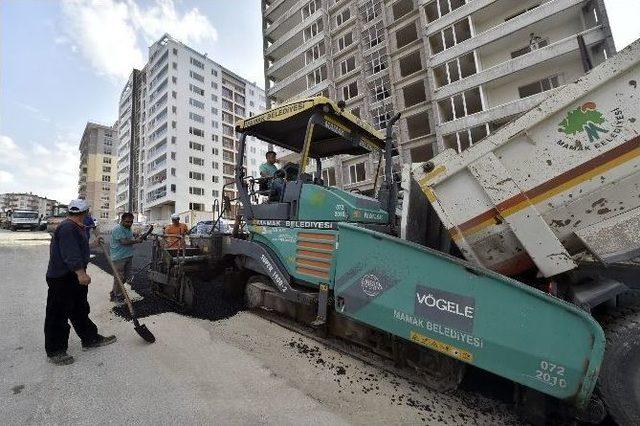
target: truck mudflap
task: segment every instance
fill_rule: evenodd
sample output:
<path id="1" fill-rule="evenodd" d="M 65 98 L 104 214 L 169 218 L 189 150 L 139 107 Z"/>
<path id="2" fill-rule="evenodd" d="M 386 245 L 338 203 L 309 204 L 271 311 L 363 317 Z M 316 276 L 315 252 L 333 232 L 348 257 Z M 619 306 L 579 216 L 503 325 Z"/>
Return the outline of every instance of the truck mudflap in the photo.
<path id="1" fill-rule="evenodd" d="M 358 321 L 401 337 L 560 399 L 582 406 L 588 401 L 595 385 L 605 346 L 605 335 L 598 323 L 587 313 L 567 303 L 507 277 L 464 261 L 403 240 L 346 223 L 339 223 L 339 240 L 336 252 L 335 301 L 337 311 Z"/>

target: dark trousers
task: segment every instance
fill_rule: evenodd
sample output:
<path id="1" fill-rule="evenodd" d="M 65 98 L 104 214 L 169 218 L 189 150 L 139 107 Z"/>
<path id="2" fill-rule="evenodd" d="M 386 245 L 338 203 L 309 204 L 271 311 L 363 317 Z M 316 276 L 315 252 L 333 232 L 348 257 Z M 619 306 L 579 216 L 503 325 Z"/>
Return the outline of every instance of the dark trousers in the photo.
<path id="1" fill-rule="evenodd" d="M 69 320 L 84 345 L 94 342 L 98 337 L 97 327 L 89 318 L 90 307 L 87 299 L 88 287 L 80 284 L 74 271 L 58 278 L 47 278 L 48 292 L 44 329 L 45 337 L 45 347 L 47 355 L 51 356 L 67 350 L 70 329 Z"/>

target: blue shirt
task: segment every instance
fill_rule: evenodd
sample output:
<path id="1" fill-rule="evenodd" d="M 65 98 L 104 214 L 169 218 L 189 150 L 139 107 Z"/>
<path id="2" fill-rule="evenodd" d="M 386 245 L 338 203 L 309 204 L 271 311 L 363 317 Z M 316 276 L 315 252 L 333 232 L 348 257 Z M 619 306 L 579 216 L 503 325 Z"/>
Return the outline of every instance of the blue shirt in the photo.
<path id="1" fill-rule="evenodd" d="M 91 233 L 91 229 L 95 226 L 95 222 L 93 218 L 88 214 L 86 216 L 85 214 L 84 224 L 86 228 L 85 229 L 86 236 L 87 240 L 90 240 Z"/>
<path id="2" fill-rule="evenodd" d="M 117 225 L 113 230 L 111 234 L 110 249 L 110 255 L 112 260 L 116 261 L 128 258 L 133 257 L 134 253 L 134 245 L 124 245 L 119 242 L 119 240 L 124 239 L 132 239 L 134 238 L 132 230 L 121 225 Z"/>
<path id="3" fill-rule="evenodd" d="M 259 166 L 259 170 L 260 172 L 265 174 L 267 178 L 268 177 L 273 177 L 276 171 L 277 173 L 278 169 L 274 164 L 271 164 L 267 162 L 265 162 Z"/>
<path id="4" fill-rule="evenodd" d="M 90 247 L 83 228 L 69 219 L 66 219 L 58 225 L 51 239 L 50 248 L 50 257 L 46 277 L 49 278 L 59 278 L 71 272 L 86 268 L 89 262 Z"/>

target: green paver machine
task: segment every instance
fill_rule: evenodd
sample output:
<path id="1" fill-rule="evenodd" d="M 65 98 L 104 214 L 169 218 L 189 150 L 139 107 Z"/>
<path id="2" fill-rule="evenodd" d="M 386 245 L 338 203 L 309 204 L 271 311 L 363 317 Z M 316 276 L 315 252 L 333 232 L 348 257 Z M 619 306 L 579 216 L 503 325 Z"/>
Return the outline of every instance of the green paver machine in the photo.
<path id="1" fill-rule="evenodd" d="M 292 102 L 239 122 L 235 129 L 242 134 L 236 170 L 236 186 L 248 232 L 244 237 L 237 235 L 222 241 L 223 256 L 232 256 L 237 268 L 256 272 L 246 283 L 241 282 L 249 307 L 267 307 L 324 330 L 331 335 L 357 343 L 411 370 L 414 377 L 434 380 L 445 387 L 457 385 L 461 380 L 465 364 L 471 364 L 540 392 L 582 407 L 586 406 L 595 385 L 605 346 L 604 334 L 597 322 L 585 311 L 522 283 L 454 257 L 398 238 L 396 228 L 397 185 L 392 174 L 392 126 L 399 116 L 391 119 L 385 136 L 334 102 L 321 96 Z M 246 178 L 242 163 L 248 135 L 300 154 L 297 175 L 272 185 L 268 202 L 252 202 L 251 179 Z M 375 199 L 325 185 L 321 178 L 322 161 L 337 155 L 358 155 L 370 152 L 382 153 L 384 160 L 384 180 Z M 316 168 L 315 178 L 304 172 L 313 160 Z"/>
<path id="2" fill-rule="evenodd" d="M 588 312 L 526 284 L 464 260 L 398 237 L 396 209 L 398 186 L 392 170 L 393 141 L 391 128 L 399 116 L 391 119 L 385 135 L 365 123 L 338 104 L 321 96 L 290 102 L 237 123 L 240 140 L 235 179 L 238 198 L 242 206 L 233 231 L 222 235 L 214 229 L 211 236 L 217 244 L 199 242 L 196 255 L 209 264 L 209 270 L 226 271 L 228 289 L 243 295 L 249 308 L 267 308 L 341 341 L 352 343 L 396 365 L 413 378 L 440 389 L 451 389 L 460 383 L 468 364 L 516 382 L 518 400 L 556 401 L 539 395 L 552 396 L 583 417 L 602 418 L 603 404 L 591 398 L 603 359 L 606 338 L 601 327 Z M 357 155 L 374 153 L 384 160 L 383 180 L 375 199 L 325 185 L 322 178 L 323 163 L 337 155 Z M 278 174 L 265 186 L 265 180 L 247 176 L 242 162 L 250 136 L 301 155 L 296 168 L 287 167 L 286 178 Z M 638 401 L 638 395 L 630 394 L 628 405 Z M 230 208 L 230 200 L 225 200 L 222 214 Z M 627 385 L 631 388 L 635 379 L 630 374 Z M 178 284 L 174 294 L 185 294 Z M 306 172 L 315 165 L 315 174 Z"/>

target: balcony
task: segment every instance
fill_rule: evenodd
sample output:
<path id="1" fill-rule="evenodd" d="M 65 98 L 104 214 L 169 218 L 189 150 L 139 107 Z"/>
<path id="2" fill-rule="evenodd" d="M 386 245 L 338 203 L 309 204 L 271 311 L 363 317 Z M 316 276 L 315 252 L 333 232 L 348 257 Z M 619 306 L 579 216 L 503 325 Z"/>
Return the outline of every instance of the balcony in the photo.
<path id="1" fill-rule="evenodd" d="M 490 122 L 495 121 L 501 118 L 521 114 L 533 108 L 559 89 L 553 89 L 551 90 L 535 94 L 535 95 L 505 103 L 499 105 L 485 110 L 450 121 L 442 123 L 438 126 L 438 134 L 444 134 L 453 133 L 463 129 L 472 128 Z"/>
<path id="2" fill-rule="evenodd" d="M 285 52 L 290 52 L 298 46 L 304 43 L 303 34 L 303 30 L 314 22 L 322 18 L 324 13 L 321 8 L 304 20 L 290 30 L 285 33 L 266 49 L 265 56 L 278 56 L 274 53 L 282 47 Z M 324 22 L 323 25 L 323 29 L 319 31 L 320 33 L 324 32 Z M 291 39 L 297 36 L 294 40 Z"/>
<path id="3" fill-rule="evenodd" d="M 472 31 L 471 38 L 465 40 L 449 48 L 431 56 L 430 65 L 436 67 L 468 52 L 486 45 L 502 38 L 507 37 L 515 32 L 571 8 L 575 8 L 578 10 L 583 0 L 551 0 L 531 10 L 505 22 L 498 24 L 476 34 Z M 459 13 L 476 2 L 472 2 L 468 5 L 458 9 L 451 15 Z M 481 18 L 475 15 L 471 17 L 472 23 Z M 487 10 L 481 11 L 479 13 L 490 14 Z"/>
<path id="4" fill-rule="evenodd" d="M 267 77 L 280 78 L 280 74 L 284 76 L 289 75 L 304 66 L 304 54 L 309 49 L 325 39 L 325 32 L 321 32 L 304 43 L 303 43 L 286 55 L 274 62 L 266 71 Z"/>
<path id="5" fill-rule="evenodd" d="M 591 46 L 605 40 L 606 34 L 603 28 L 599 26 L 565 38 L 541 48 L 498 64 L 462 79 L 434 90 L 434 100 L 440 100 L 446 98 L 480 85 L 485 84 L 550 60 L 566 55 L 571 52 L 578 51 L 579 47 L 577 39 L 577 35 L 583 35 L 586 46 Z M 495 49 L 503 49 L 499 45 Z M 511 42 L 511 49 L 514 47 Z"/>
<path id="6" fill-rule="evenodd" d="M 306 80 L 306 76 L 313 71 L 321 66 L 326 63 L 326 55 L 321 56 L 321 57 L 305 66 L 281 81 L 276 82 L 272 87 L 268 89 L 269 95 L 274 95 L 291 84 L 297 80 L 302 79 Z"/>

